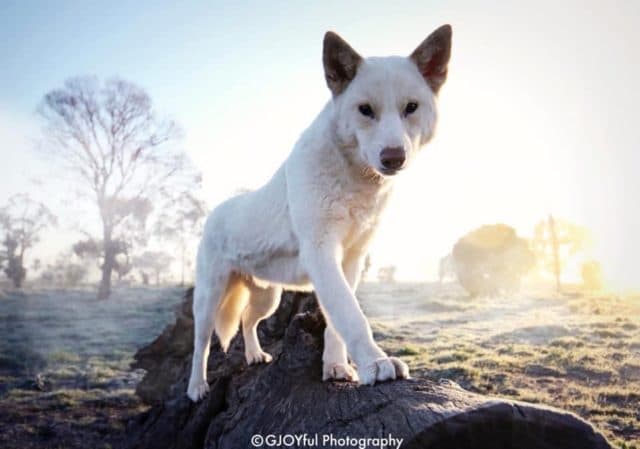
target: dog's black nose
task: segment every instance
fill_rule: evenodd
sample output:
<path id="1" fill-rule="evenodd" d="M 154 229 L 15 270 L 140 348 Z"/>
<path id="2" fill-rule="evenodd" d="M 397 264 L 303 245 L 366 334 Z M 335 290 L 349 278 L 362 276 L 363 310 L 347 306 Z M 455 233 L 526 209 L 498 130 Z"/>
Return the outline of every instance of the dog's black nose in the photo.
<path id="1" fill-rule="evenodd" d="M 405 162 L 406 156 L 404 149 L 401 147 L 387 147 L 382 150 L 380 154 L 380 160 L 383 167 L 387 169 L 393 170 L 397 170 L 401 168 Z"/>

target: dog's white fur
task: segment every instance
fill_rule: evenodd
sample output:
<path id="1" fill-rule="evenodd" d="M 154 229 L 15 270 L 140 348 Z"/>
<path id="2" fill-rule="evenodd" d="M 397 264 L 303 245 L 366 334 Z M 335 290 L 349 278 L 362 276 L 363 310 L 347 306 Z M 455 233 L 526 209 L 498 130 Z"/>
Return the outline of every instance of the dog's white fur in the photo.
<path id="1" fill-rule="evenodd" d="M 418 151 L 432 136 L 436 120 L 435 94 L 445 79 L 450 50 L 451 28 L 443 26 L 430 35 L 410 57 L 362 58 L 337 35 L 327 32 L 324 44 L 325 77 L 334 97 L 299 139 L 289 157 L 266 185 L 258 190 L 231 198 L 217 207 L 207 219 L 198 253 L 193 307 L 195 324 L 194 351 L 188 395 L 195 402 L 207 393 L 206 370 L 212 332 L 216 331 L 225 352 L 241 321 L 247 363 L 270 362 L 271 356 L 263 351 L 257 338 L 257 324 L 277 309 L 282 289 L 315 290 L 327 324 L 323 357 L 323 379 L 358 380 L 363 384 L 410 376 L 407 365 L 398 359 L 386 355 L 373 340 L 371 329 L 354 295 L 367 249 L 391 193 L 394 172 L 386 170 L 381 160 L 381 150 L 392 147 L 404 149 L 407 165 Z M 360 105 L 371 105 L 373 117 L 362 114 Z M 410 101 L 419 105 L 414 113 L 406 113 Z M 356 365 L 357 373 L 349 363 L 349 359 Z"/>

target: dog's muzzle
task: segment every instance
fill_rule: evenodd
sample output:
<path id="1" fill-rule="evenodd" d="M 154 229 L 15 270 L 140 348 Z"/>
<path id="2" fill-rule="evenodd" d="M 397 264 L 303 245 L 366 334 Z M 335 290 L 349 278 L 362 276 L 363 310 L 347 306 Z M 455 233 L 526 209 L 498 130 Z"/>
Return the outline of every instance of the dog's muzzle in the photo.
<path id="1" fill-rule="evenodd" d="M 381 172 L 386 175 L 391 175 L 395 174 L 402 169 L 406 160 L 406 154 L 405 150 L 401 147 L 387 147 L 382 150 L 380 154 Z"/>

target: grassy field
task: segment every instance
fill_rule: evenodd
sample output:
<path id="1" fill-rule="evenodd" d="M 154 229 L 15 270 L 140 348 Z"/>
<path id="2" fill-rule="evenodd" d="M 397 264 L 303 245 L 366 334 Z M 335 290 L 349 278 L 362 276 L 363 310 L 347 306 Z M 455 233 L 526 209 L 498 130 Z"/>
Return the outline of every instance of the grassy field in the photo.
<path id="1" fill-rule="evenodd" d="M 110 300 L 96 301 L 94 291 L 37 291 L 26 293 L 7 293 L 0 301 L 0 447 L 8 449 L 62 448 L 105 449 L 117 447 L 129 421 L 146 408 L 134 394 L 134 388 L 144 373 L 128 369 L 137 348 L 151 341 L 174 318 L 173 306 L 181 300 L 182 289 L 124 289 L 116 292 Z"/>
<path id="2" fill-rule="evenodd" d="M 370 284 L 360 288 L 360 297 L 366 314 L 371 318 L 376 338 L 388 352 L 401 356 L 410 364 L 412 375 L 435 379 L 447 378 L 470 390 L 486 394 L 551 405 L 570 410 L 594 423 L 613 443 L 622 448 L 640 448 L 640 297 L 626 297 L 573 294 L 560 295 L 524 294 L 508 298 L 484 298 L 468 299 L 457 286 L 415 285 L 400 284 L 383 286 Z"/>
<path id="3" fill-rule="evenodd" d="M 599 296 L 575 294 L 557 295 L 535 292 L 508 298 L 469 298 L 456 285 L 402 284 L 364 284 L 358 293 L 366 313 L 371 319 L 377 341 L 388 351 L 408 361 L 414 377 L 448 378 L 473 391 L 566 408 L 593 422 L 620 448 L 640 448 L 640 297 Z M 182 289 L 130 289 L 118 291 L 111 300 L 98 302 L 91 291 L 48 291 L 6 294 L 0 301 L 0 447 L 9 449 L 52 448 L 117 448 L 128 426 L 145 407 L 132 393 L 143 372 L 128 369 L 135 349 L 151 341 L 173 318 L 173 306 L 180 301 Z"/>

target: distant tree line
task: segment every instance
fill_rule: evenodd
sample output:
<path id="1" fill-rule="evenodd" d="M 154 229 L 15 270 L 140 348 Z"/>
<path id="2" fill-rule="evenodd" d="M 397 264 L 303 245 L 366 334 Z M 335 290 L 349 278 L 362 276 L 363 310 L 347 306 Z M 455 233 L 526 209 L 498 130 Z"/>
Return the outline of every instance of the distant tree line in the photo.
<path id="1" fill-rule="evenodd" d="M 18 194 L 11 197 L 6 205 L 0 208 L 0 269 L 16 288 L 21 288 L 29 272 L 40 273 L 38 280 L 45 284 L 70 287 L 86 282 L 93 266 L 100 271 L 105 260 L 101 241 L 88 237 L 77 241 L 50 263 L 43 265 L 40 258 L 35 258 L 28 268 L 26 256 L 40 239 L 42 231 L 56 226 L 59 220 L 44 204 L 33 200 L 28 194 Z M 185 272 L 190 269 L 192 256 L 187 245 L 197 238 L 206 210 L 204 203 L 191 192 L 184 191 L 161 203 L 157 214 L 152 214 L 152 222 L 144 226 L 138 225 L 130 231 L 127 239 L 119 239 L 112 242 L 114 254 L 113 274 L 120 282 L 137 276 L 143 285 L 158 284 L 169 271 L 173 262 L 177 261 L 180 268 L 180 286 L 185 284 Z M 148 249 L 147 245 L 152 238 L 170 251 Z M 144 217 L 150 214 L 146 207 L 140 209 Z"/>
<path id="2" fill-rule="evenodd" d="M 505 224 L 485 225 L 471 231 L 459 239 L 453 247 L 451 253 L 440 260 L 439 271 L 440 283 L 453 276 L 472 296 L 511 293 L 519 289 L 522 278 L 535 267 L 541 273 L 548 273 L 553 277 L 557 291 L 562 292 L 562 274 L 571 258 L 588 245 L 589 235 L 585 228 L 565 220 L 558 220 L 550 215 L 546 219 L 539 222 L 535 227 L 533 238 L 529 240 L 517 235 L 515 229 Z M 603 281 L 600 264 L 595 259 L 583 262 L 581 273 L 583 284 L 587 289 L 596 290 L 602 288 Z"/>
<path id="3" fill-rule="evenodd" d="M 43 151 L 60 163 L 66 174 L 75 180 L 80 200 L 90 207 L 101 226 L 100 233 L 82 230 L 85 237 L 75 242 L 67 252 L 45 266 L 37 258 L 28 269 L 25 256 L 39 240 L 44 230 L 57 226 L 58 220 L 49 207 L 23 193 L 12 196 L 0 210 L 0 268 L 15 288 L 21 288 L 30 271 L 42 271 L 41 280 L 51 283 L 75 285 L 85 280 L 92 266 L 100 272 L 98 298 L 103 299 L 110 295 L 113 277 L 120 281 L 137 276 L 143 284 L 159 283 L 174 261 L 180 264 L 180 283 L 184 284 L 187 270 L 192 268 L 189 244 L 199 232 L 206 212 L 204 203 L 195 195 L 201 180 L 188 163 L 184 152 L 175 145 L 182 132 L 174 122 L 158 116 L 149 95 L 141 88 L 125 80 L 117 79 L 102 82 L 90 76 L 68 79 L 64 85 L 45 94 L 38 110 L 43 122 Z M 454 275 L 460 284 L 473 295 L 506 293 L 517 290 L 524 275 L 534 267 L 552 274 L 559 292 L 562 288 L 561 275 L 569 258 L 585 246 L 588 236 L 585 228 L 550 216 L 536 225 L 531 241 L 518 236 L 513 228 L 505 224 L 485 225 L 461 237 L 440 264 L 440 282 Z M 581 273 L 585 286 L 595 290 L 602 286 L 601 265 L 592 260 L 583 264 Z M 378 268 L 377 277 L 380 282 L 395 282 L 396 266 L 389 265 Z M 155 250 L 149 246 L 151 239 L 171 251 Z M 369 257 L 362 271 L 365 276 L 371 265 Z"/>

